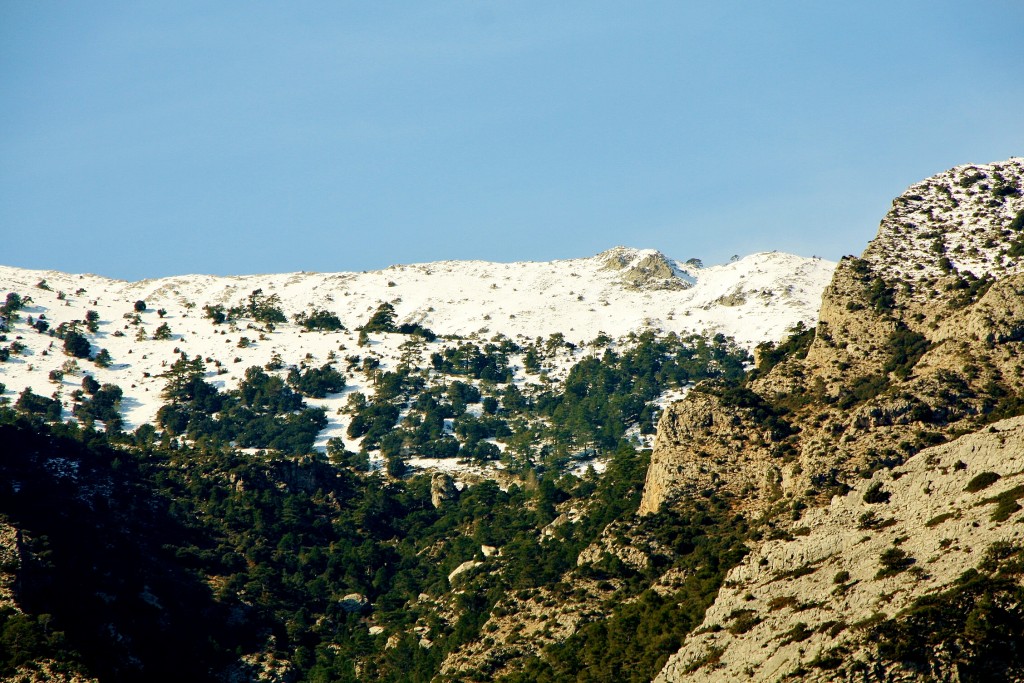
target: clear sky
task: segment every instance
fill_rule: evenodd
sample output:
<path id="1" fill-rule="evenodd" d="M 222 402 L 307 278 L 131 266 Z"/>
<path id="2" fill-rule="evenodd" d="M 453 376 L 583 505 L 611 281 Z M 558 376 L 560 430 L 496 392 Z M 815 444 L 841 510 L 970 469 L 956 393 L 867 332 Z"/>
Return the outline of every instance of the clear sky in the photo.
<path id="1" fill-rule="evenodd" d="M 190 1 L 72 2 L 0 0 L 0 264 L 95 273 L 128 279 L 178 274 L 361 270 L 442 259 L 543 260 L 591 255 L 616 245 L 658 248 L 674 258 L 719 263 L 734 255 L 774 249 L 835 259 L 863 249 L 890 203 L 907 185 L 954 165 L 995 161 L 1024 153 L 1024 3 L 1019 0 L 753 1 L 542 1 L 318 2 Z"/>

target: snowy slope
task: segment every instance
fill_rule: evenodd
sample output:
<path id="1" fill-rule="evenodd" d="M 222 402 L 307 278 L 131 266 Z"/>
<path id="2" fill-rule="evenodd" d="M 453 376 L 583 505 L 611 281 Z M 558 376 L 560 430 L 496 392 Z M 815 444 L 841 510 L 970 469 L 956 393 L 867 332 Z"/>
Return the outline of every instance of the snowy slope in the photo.
<path id="1" fill-rule="evenodd" d="M 29 328 L 27 319 L 45 316 L 52 330 L 64 321 L 83 320 L 88 309 L 99 313 L 99 331 L 88 335 L 94 349 L 107 348 L 115 364 L 101 369 L 88 360 L 77 360 L 78 366 L 101 382 L 117 383 L 126 393 L 122 406 L 127 430 L 153 420 L 160 405 L 161 375 L 181 351 L 207 359 L 208 380 L 232 388 L 250 365 L 264 365 L 277 353 L 286 365 L 335 363 L 343 370 L 346 355 L 378 356 L 384 369 L 395 366 L 405 354 L 415 364 L 423 364 L 444 340 L 432 344 L 413 343 L 404 335 L 372 335 L 368 346 L 358 347 L 356 330 L 382 302 L 394 303 L 399 322 L 417 322 L 439 334 L 485 339 L 501 334 L 520 341 L 561 332 L 569 342 L 588 342 L 602 332 L 616 339 L 645 329 L 686 333 L 722 332 L 746 346 L 781 338 L 798 320 L 813 325 L 822 292 L 836 264 L 782 253 L 755 254 L 726 265 L 702 268 L 673 261 L 654 251 L 619 247 L 590 258 L 530 263 L 445 262 L 395 266 L 379 271 L 359 273 L 301 273 L 223 277 L 192 275 L 129 283 L 93 275 L 29 270 L 0 266 L 0 299 L 9 291 L 32 298 L 0 347 L 19 340 L 27 349 L 0 365 L 0 379 L 12 401 L 25 386 L 42 395 L 66 397 L 81 385 L 81 373 L 67 373 L 62 381 L 47 379 L 50 372 L 69 363 L 60 340 Z M 293 323 L 280 324 L 270 333 L 241 321 L 236 325 L 215 325 L 202 314 L 205 304 L 240 305 L 256 288 L 278 296 L 287 316 L 321 307 L 337 314 L 348 330 L 335 333 L 307 332 Z M 347 418 L 338 412 L 350 391 L 373 392 L 362 372 L 348 370 L 346 393 L 308 402 L 326 407 L 331 423 L 319 441 L 342 434 Z M 136 300 L 147 302 L 140 326 L 130 322 Z M 151 335 L 162 322 L 172 330 L 171 340 L 154 340 Z M 141 326 L 147 339 L 136 339 Z"/>
<path id="2" fill-rule="evenodd" d="M 893 280 L 915 283 L 917 298 L 927 299 L 934 277 L 943 275 L 942 258 L 948 259 L 944 267 L 950 272 L 968 272 L 978 278 L 987 275 L 1001 277 L 1024 272 L 1024 259 L 1009 253 L 1010 244 L 1021 239 L 1022 224 L 1013 222 L 1024 213 L 1024 157 L 1015 157 L 999 163 L 962 165 L 938 174 L 911 186 L 893 202 L 893 206 L 881 223 L 878 235 L 872 240 L 862 257 Z"/>

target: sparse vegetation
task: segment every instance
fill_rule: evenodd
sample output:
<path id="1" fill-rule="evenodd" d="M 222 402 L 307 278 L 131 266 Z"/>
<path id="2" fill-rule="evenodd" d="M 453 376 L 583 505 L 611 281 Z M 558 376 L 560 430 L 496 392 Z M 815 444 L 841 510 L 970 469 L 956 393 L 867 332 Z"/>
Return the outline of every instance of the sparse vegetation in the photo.
<path id="1" fill-rule="evenodd" d="M 916 561 L 913 557 L 909 556 L 903 549 L 897 546 L 893 546 L 882 553 L 879 559 L 880 568 L 876 574 L 875 578 L 880 579 L 890 577 L 898 574 L 910 568 Z"/>
<path id="2" fill-rule="evenodd" d="M 881 482 L 875 482 L 867 489 L 863 496 L 864 503 L 875 504 L 887 503 L 890 499 L 891 494 L 885 490 Z"/>
<path id="3" fill-rule="evenodd" d="M 898 663 L 911 670 L 935 670 L 937 664 L 958 672 L 960 680 L 973 681 L 1010 680 L 1021 673 L 1020 653 L 1024 647 L 1024 607 L 1024 589 L 1019 582 L 1022 566 L 1020 549 L 1000 544 L 989 552 L 979 568 L 966 571 L 952 588 L 938 594 L 921 597 L 909 608 L 873 627 L 870 635 L 882 660 Z"/>
<path id="4" fill-rule="evenodd" d="M 1013 514 L 1022 509 L 1018 501 L 1024 497 L 1024 485 L 1018 485 L 993 497 L 982 500 L 977 504 L 982 505 L 996 503 L 996 507 L 992 514 L 991 518 L 993 522 L 1001 522 L 1005 521 Z"/>
<path id="5" fill-rule="evenodd" d="M 964 490 L 967 492 L 976 492 L 986 488 L 1000 479 L 1000 475 L 994 472 L 987 471 L 978 474 L 969 481 Z"/>
<path id="6" fill-rule="evenodd" d="M 863 658 L 837 636 L 878 645 L 878 659 L 941 675 L 947 657 L 964 681 L 1017 676 L 983 640 L 1020 651 L 1023 560 L 1016 546 L 970 547 L 952 519 L 981 514 L 1000 524 L 1022 509 L 1015 474 L 979 473 L 976 460 L 935 451 L 926 483 L 899 465 L 916 452 L 1021 412 L 1020 372 L 1010 361 L 1018 335 L 1011 321 L 978 319 L 975 339 L 953 335 L 956 310 L 985 297 L 996 277 L 970 273 L 975 264 L 1024 250 L 1024 211 L 981 251 L 970 220 L 957 238 L 924 205 L 937 191 L 951 205 L 965 194 L 931 187 L 894 205 L 902 229 L 920 234 L 930 259 L 905 278 L 876 253 L 847 261 L 857 285 L 818 329 L 795 326 L 787 340 L 758 347 L 757 366 L 731 339 L 647 332 L 585 340 L 569 330 L 534 339 L 502 336 L 485 327 L 463 337 L 438 337 L 402 299 L 397 284 L 390 302 L 338 306 L 326 291 L 293 316 L 276 294 L 226 288 L 223 302 L 203 308 L 210 325 L 180 312 L 185 292 L 149 289 L 159 321 L 140 300 L 122 321 L 103 291 L 91 303 L 60 293 L 61 309 L 16 320 L 30 299 L 11 292 L 1 310 L 4 372 L 51 377 L 43 397 L 28 390 L 0 399 L 0 482 L 16 482 L 25 495 L 0 495 L 0 515 L 19 529 L 19 593 L 26 615 L 0 610 L 0 679 L 18 665 L 48 657 L 99 680 L 157 680 L 164 670 L 186 680 L 224 679 L 241 656 L 286 662 L 280 676 L 293 681 L 434 681 L 446 656 L 466 646 L 476 668 L 448 675 L 449 680 L 560 681 L 649 681 L 701 622 L 730 570 L 755 542 L 799 551 L 835 518 L 858 526 L 849 545 L 871 552 L 868 565 L 839 556 L 778 566 L 778 554 L 766 554 L 728 585 L 737 601 L 695 635 L 727 642 L 753 632 L 801 654 L 775 677 L 852 676 Z M 695 434 L 693 494 L 668 499 L 659 513 L 636 516 L 651 453 L 641 450 L 668 399 L 695 386 L 694 405 L 712 412 L 707 423 L 687 425 L 682 409 L 664 421 Z M 419 457 L 501 467 L 501 482 L 426 477 L 412 465 Z M 892 618 L 881 611 L 862 621 L 836 610 L 825 623 L 813 612 L 870 594 L 872 610 L 907 604 L 898 591 L 928 589 L 934 594 Z M 162 386 L 157 422 L 126 433 L 121 404 Z M 60 354 L 87 359 L 101 342 L 112 345 L 122 366 L 78 379 Z M 996 175 L 966 185 L 1000 215 L 1016 202 L 1012 183 Z M 850 489 L 857 476 L 878 478 L 849 501 L 855 512 L 829 516 L 808 509 Z M 963 555 L 978 566 L 945 593 L 935 587 L 949 560 Z M 978 496 L 980 509 L 955 509 L 939 499 L 950 483 Z M 688 662 L 692 671 L 737 665 L 714 646 Z M 937 549 L 909 542 L 926 516 L 925 528 L 949 532 Z M 198 358 L 169 324 L 190 337 L 208 335 L 219 343 Z M 827 571 L 812 582 L 836 600 L 807 596 L 800 578 Z M 354 339 L 330 307 L 365 322 Z M 865 340 L 859 317 L 893 333 Z M 758 476 L 733 487 L 731 478 L 738 462 Z M 932 513 L 896 511 L 917 494 Z M 748 572 L 765 572 L 772 584 L 742 585 Z M 108 382 L 133 367 L 131 390 Z M 496 328 L 506 314 L 495 308 L 480 318 Z M 609 304 L 577 286 L 575 301 Z M 110 367 L 110 353 L 99 348 L 95 366 Z M 931 295 L 943 297 L 935 312 L 920 304 Z M 979 523 L 985 534 L 1016 526 Z M 499 281 L 482 284 L 503 291 L 519 283 Z M 767 635 L 764 621 L 786 624 Z M 565 617 L 580 618 L 570 635 Z M 467 561 L 473 569 L 447 578 Z"/>

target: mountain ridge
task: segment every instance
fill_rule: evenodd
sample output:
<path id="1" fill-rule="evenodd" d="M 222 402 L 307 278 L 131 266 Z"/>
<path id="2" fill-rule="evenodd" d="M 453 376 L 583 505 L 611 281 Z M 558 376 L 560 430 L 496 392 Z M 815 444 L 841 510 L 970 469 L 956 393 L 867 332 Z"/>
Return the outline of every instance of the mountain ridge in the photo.
<path id="1" fill-rule="evenodd" d="M 754 542 L 749 558 L 730 572 L 714 604 L 655 680 L 663 683 L 740 677 L 752 680 L 1020 680 L 1024 674 L 1019 639 L 1006 624 L 1019 622 L 1021 540 L 1017 478 L 1024 469 L 1024 364 L 1024 158 L 990 164 L 960 166 L 915 184 L 897 198 L 861 257 L 844 257 L 824 293 L 816 327 L 788 341 L 782 354 L 763 347 L 757 368 L 739 390 L 715 387 L 693 392 L 662 414 L 640 510 L 646 515 L 708 495 L 728 498 L 750 517 L 768 520 L 768 531 Z M 999 606 L 981 615 L 971 611 L 974 600 Z"/>
<path id="2" fill-rule="evenodd" d="M 190 289 L 189 295 L 206 303 L 236 303 L 257 286 L 281 294 L 288 309 L 297 310 L 313 304 L 336 309 L 348 327 L 354 327 L 367 312 L 358 305 L 401 300 L 396 307 L 400 319 L 436 325 L 443 334 L 469 335 L 482 329 L 508 335 L 540 336 L 569 331 L 559 316 L 535 313 L 552 309 L 550 303 L 540 302 L 540 295 L 558 299 L 557 306 L 570 306 L 572 315 L 579 320 L 581 337 L 588 340 L 601 331 L 616 336 L 635 330 L 644 318 L 633 314 L 620 323 L 597 308 L 615 304 L 606 297 L 619 294 L 631 309 L 645 303 L 651 319 L 667 330 L 698 332 L 717 327 L 751 347 L 768 338 L 781 337 L 797 318 L 788 314 L 779 324 L 747 332 L 737 319 L 743 306 L 718 316 L 701 313 L 715 307 L 717 301 L 733 292 L 740 297 L 760 298 L 760 303 L 790 303 L 807 317 L 835 263 L 823 259 L 773 252 L 753 254 L 730 263 L 703 268 L 670 259 L 657 250 L 616 247 L 591 257 L 536 262 L 443 261 L 413 264 L 398 264 L 376 271 L 324 273 L 300 272 L 229 276 L 183 275 L 135 281 L 118 280 L 102 276 L 0 266 L 0 285 L 34 286 L 33 278 L 58 279 L 70 288 L 76 278 L 141 299 L 175 294 L 175 290 Z M 450 319 L 437 307 L 476 308 L 475 317 Z M 671 322 L 676 315 L 684 317 L 686 309 L 696 314 L 695 320 Z M 358 297 L 359 304 L 327 298 L 334 295 Z M 664 290 L 671 293 L 667 302 L 651 295 Z M 421 290 L 431 285 L 439 291 L 432 297 Z M 744 288 L 746 278 L 758 283 Z M 774 283 L 780 292 L 769 291 Z"/>
<path id="3" fill-rule="evenodd" d="M 962 166 L 921 181 L 899 196 L 861 257 L 844 257 L 838 265 L 769 252 L 708 269 L 652 251 L 614 248 L 593 257 L 537 264 L 440 262 L 349 274 L 305 274 L 147 281 L 114 287 L 84 276 L 17 271 L 16 289 L 35 301 L 7 300 L 18 319 L 8 334 L 3 381 L 39 383 L 39 394 L 0 409 L 1 429 L 26 446 L 0 464 L 10 482 L 0 540 L 13 548 L 0 570 L 0 589 L 23 577 L 80 575 L 73 539 L 57 539 L 62 515 L 105 516 L 104 494 L 129 481 L 110 510 L 161 510 L 149 496 L 168 496 L 166 530 L 185 524 L 192 540 L 155 536 L 147 552 L 166 554 L 156 565 L 200 587 L 196 602 L 249 629 L 173 634 L 208 636 L 219 661 L 210 680 L 540 681 L 601 680 L 842 680 L 847 681 L 1024 680 L 1024 483 L 1024 158 Z M 37 583 L 38 629 L 82 620 L 74 636 L 119 648 L 150 631 L 51 601 Z M 128 427 L 146 422 L 163 398 L 157 429 L 95 431 L 116 392 L 83 375 L 124 383 Z M 119 605 L 173 601 L 166 584 L 102 591 Z M 316 453 L 312 440 L 266 446 L 275 429 L 305 421 L 320 428 Z M 65 423 L 50 394 L 74 402 L 83 424 Z M 814 315 L 803 315 L 814 282 L 828 270 Z M 161 660 L 114 659 L 129 675 Z M 114 367 L 85 367 L 107 344 Z M 730 325 L 746 332 L 739 347 L 724 336 Z M 93 568 L 96 586 L 123 577 Z M 481 463 L 488 472 L 451 471 Z"/>
<path id="4" fill-rule="evenodd" d="M 294 273 L 240 276 L 183 276 L 128 282 L 91 275 L 20 269 L 0 265 L 0 289 L 31 297 L 34 302 L 20 312 L 23 317 L 44 315 L 50 329 L 85 318 L 87 309 L 98 312 L 97 332 L 84 332 L 95 353 L 105 347 L 114 359 L 110 368 L 90 368 L 99 381 L 119 384 L 125 389 L 125 417 L 129 428 L 154 421 L 164 380 L 160 377 L 181 353 L 218 361 L 215 386 L 233 387 L 246 367 L 270 363 L 276 354 L 292 365 L 302 360 L 319 363 L 360 351 L 358 330 L 384 302 L 394 305 L 397 323 L 415 324 L 438 333 L 488 341 L 497 334 L 524 341 L 557 333 L 581 347 L 603 333 L 614 339 L 642 330 L 735 335 L 748 349 L 763 341 L 783 336 L 788 328 L 809 318 L 834 263 L 779 253 L 756 254 L 723 266 L 700 268 L 669 260 L 657 251 L 618 247 L 592 257 L 559 261 L 501 264 L 479 261 L 451 261 L 390 267 L 363 273 Z M 322 308 L 336 314 L 346 329 L 312 336 L 291 321 L 275 325 L 273 331 L 246 322 L 216 326 L 204 315 L 204 307 L 241 305 L 255 290 L 277 298 L 285 317 Z M 10 393 L 29 387 L 43 396 L 58 388 L 47 376 L 67 363 L 63 354 L 50 352 L 54 340 L 42 335 L 21 335 L 26 350 L 0 366 L 0 374 Z M 381 338 L 368 342 L 385 370 L 401 363 L 400 339 Z M 319 440 L 321 448 L 329 437 L 344 436 L 344 418 L 337 418 Z M 373 389 L 359 373 L 349 373 L 347 392 Z M 343 396 L 318 402 L 333 413 L 343 405 Z M 155 330 L 166 324 L 170 337 L 153 340 Z M 665 288 L 666 274 L 684 285 Z M 719 302 L 727 296 L 743 298 L 742 304 Z M 134 301 L 145 301 L 146 311 L 134 312 Z M 569 366 L 551 367 L 556 376 Z M 677 278 L 688 272 L 693 284 Z"/>

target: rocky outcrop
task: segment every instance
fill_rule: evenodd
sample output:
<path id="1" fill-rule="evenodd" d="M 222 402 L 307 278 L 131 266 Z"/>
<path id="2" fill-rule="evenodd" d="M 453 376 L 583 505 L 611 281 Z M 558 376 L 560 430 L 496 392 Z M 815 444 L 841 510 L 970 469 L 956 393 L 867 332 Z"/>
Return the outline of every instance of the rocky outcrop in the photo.
<path id="1" fill-rule="evenodd" d="M 665 666 L 657 681 L 779 680 L 789 676 L 806 681 L 863 680 L 952 680 L 956 665 L 970 666 L 965 647 L 956 661 L 937 653 L 930 678 L 880 651 L 879 624 L 897 624 L 921 596 L 939 596 L 967 570 L 990 571 L 994 554 L 1004 558 L 1024 549 L 1024 516 L 1016 500 L 1024 497 L 1024 417 L 1016 417 L 946 444 L 923 450 L 897 469 L 879 472 L 827 506 L 807 512 L 783 538 L 764 542 L 729 574 L 715 604 L 706 612 L 703 624 Z M 1024 675 L 1020 660 L 1011 675 Z M 1020 604 L 1006 609 L 1021 613 Z"/>
<path id="2" fill-rule="evenodd" d="M 613 559 L 637 571 L 647 570 L 656 564 L 670 565 L 675 553 L 655 538 L 640 525 L 629 522 L 616 521 L 608 525 L 597 539 L 581 551 L 577 557 L 577 567 L 598 568 L 606 561 Z"/>
<path id="3" fill-rule="evenodd" d="M 98 679 L 79 673 L 69 671 L 66 663 L 60 663 L 50 660 L 39 660 L 21 666 L 5 680 L 17 683 L 98 683 Z"/>
<path id="4" fill-rule="evenodd" d="M 635 291 L 650 290 L 674 290 L 685 289 L 691 286 L 689 282 L 678 277 L 678 273 L 663 254 L 655 251 L 641 252 L 623 247 L 617 247 L 597 255 L 603 263 L 603 269 L 621 271 L 620 280 L 627 288 Z"/>
<path id="5" fill-rule="evenodd" d="M 437 472 L 432 475 L 431 482 L 431 499 L 432 505 L 436 508 L 441 507 L 445 501 L 451 501 L 458 497 L 459 491 L 451 475 L 443 472 Z"/>
<path id="6" fill-rule="evenodd" d="M 4 519 L 0 517 L 0 609 L 11 608 L 17 609 L 14 594 L 14 586 L 17 576 L 17 572 L 20 567 L 20 554 L 18 540 L 18 530 Z"/>
<path id="7" fill-rule="evenodd" d="M 1020 358 L 1024 357 L 1024 196 L 1024 158 L 998 164 L 960 167 L 913 186 L 897 199 L 861 258 L 843 258 L 823 295 L 818 325 L 809 346 L 769 367 L 759 352 L 760 369 L 747 388 L 793 428 L 782 444 L 761 435 L 765 411 L 737 411 L 696 391 L 663 414 L 640 511 L 649 514 L 674 497 L 717 492 L 733 494 L 743 508 L 755 513 L 780 496 L 825 500 L 859 473 L 898 463 L 921 448 L 1017 412 L 1024 389 Z"/>
<path id="8" fill-rule="evenodd" d="M 0 611 L 5 612 L 5 618 L 24 613 L 16 600 L 15 591 L 18 571 L 21 567 L 21 553 L 19 531 L 4 518 L 0 517 Z M 40 659 L 22 664 L 4 680 L 13 681 L 20 683 L 96 683 L 97 679 L 76 671 L 75 664 L 65 661 L 59 663 L 49 659 Z M 11 630 L 13 639 L 10 643 L 14 648 L 18 647 L 19 632 Z M 21 637 L 31 638 L 32 634 L 24 633 Z"/>
<path id="9" fill-rule="evenodd" d="M 709 391 L 694 390 L 685 399 L 667 408 L 660 418 L 654 446 L 654 454 L 647 475 L 639 514 L 654 513 L 670 498 L 720 490 L 740 495 L 756 494 L 768 499 L 776 494 L 782 480 L 777 446 L 783 435 L 768 425 L 757 426 L 756 407 L 732 403 Z"/>
<path id="10" fill-rule="evenodd" d="M 783 358 L 765 346 L 746 389 L 792 429 L 780 447 L 759 455 L 742 436 L 758 434 L 765 412 L 741 415 L 695 391 L 662 418 L 645 489 L 643 511 L 651 512 L 688 495 L 735 494 L 736 506 L 755 516 L 776 499 L 812 509 L 790 529 L 762 542 L 730 575 L 704 622 L 666 666 L 658 680 L 956 680 L 982 659 L 979 648 L 993 637 L 965 639 L 951 626 L 946 642 L 917 622 L 937 617 L 917 601 L 927 594 L 951 615 L 970 603 L 961 574 L 975 568 L 981 585 L 1015 594 L 1021 584 L 1022 533 L 1016 521 L 1024 488 L 1024 417 L 1024 383 L 1024 160 L 958 168 L 916 184 L 896 200 L 862 258 L 843 258 L 823 296 L 819 322 L 809 344 L 788 341 Z M 999 681 L 1024 679 L 1019 659 L 996 654 Z M 1020 619 L 1020 600 L 1002 594 L 988 601 L 999 606 L 1001 618 Z M 926 653 L 901 635 L 911 629 L 930 642 Z M 711 459 L 700 459 L 709 442 L 718 446 Z M 780 475 L 764 477 L 774 463 Z"/>
<path id="11" fill-rule="evenodd" d="M 478 567 L 483 565 L 483 562 L 469 560 L 458 565 L 453 571 L 448 574 L 448 580 L 450 584 L 453 584 L 458 577 L 472 571 Z"/>
<path id="12" fill-rule="evenodd" d="M 359 593 L 352 593 L 346 595 L 339 601 L 339 605 L 343 611 L 350 613 L 358 613 L 366 611 L 370 608 L 369 600 L 363 595 Z"/>
<path id="13" fill-rule="evenodd" d="M 572 592 L 558 591 L 544 587 L 516 591 L 502 598 L 494 607 L 482 631 L 483 638 L 465 644 L 448 655 L 436 681 L 497 680 L 503 675 L 515 672 L 527 658 L 539 655 L 545 646 L 564 641 L 586 621 L 604 617 L 608 608 L 601 603 L 615 591 L 613 587 L 606 582 L 574 578 Z"/>

